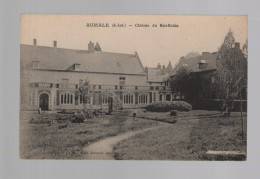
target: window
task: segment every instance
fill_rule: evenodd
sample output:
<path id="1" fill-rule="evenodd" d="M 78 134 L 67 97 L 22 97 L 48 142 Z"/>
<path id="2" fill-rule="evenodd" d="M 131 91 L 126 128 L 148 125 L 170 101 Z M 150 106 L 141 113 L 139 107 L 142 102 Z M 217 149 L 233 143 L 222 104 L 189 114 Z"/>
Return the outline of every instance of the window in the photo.
<path id="1" fill-rule="evenodd" d="M 120 90 L 123 90 L 125 88 L 122 86 L 120 86 Z"/>
<path id="2" fill-rule="evenodd" d="M 108 95 L 102 95 L 102 103 L 104 104 L 108 104 Z"/>
<path id="3" fill-rule="evenodd" d="M 154 90 L 154 86 L 150 86 L 150 90 Z"/>
<path id="4" fill-rule="evenodd" d="M 74 64 L 74 70 L 77 70 L 75 71 L 80 70 L 80 64 Z"/>
<path id="5" fill-rule="evenodd" d="M 133 98 L 134 100 L 133 95 L 134 94 L 125 94 L 123 100 L 124 104 L 133 104 Z"/>
<path id="6" fill-rule="evenodd" d="M 99 85 L 99 89 L 101 89 L 101 85 Z"/>
<path id="7" fill-rule="evenodd" d="M 140 94 L 138 99 L 139 101 L 138 100 L 139 104 L 146 104 L 148 101 L 148 95 L 146 94 L 141 94 L 141 96 Z"/>
<path id="8" fill-rule="evenodd" d="M 156 85 L 155 90 L 159 90 L 159 86 L 157 86 Z"/>
<path id="9" fill-rule="evenodd" d="M 62 95 L 61 93 L 60 99 L 60 103 L 63 104 L 73 104 L 74 102 L 73 98 L 74 100 L 74 95 L 70 93 L 63 93 Z"/>
<path id="10" fill-rule="evenodd" d="M 116 84 L 115 87 L 116 91 L 118 87 Z"/>
<path id="11" fill-rule="evenodd" d="M 166 101 L 171 101 L 171 94 L 166 94 L 165 99 L 166 97 Z"/>
<path id="12" fill-rule="evenodd" d="M 119 80 L 125 80 L 125 77 L 119 77 Z"/>
<path id="13" fill-rule="evenodd" d="M 215 83 L 215 76 L 211 76 L 211 82 L 212 84 Z"/>
<path id="14" fill-rule="evenodd" d="M 138 86 L 135 86 L 135 90 L 138 90 Z"/>
<path id="15" fill-rule="evenodd" d="M 86 98 L 84 102 L 84 99 L 82 95 L 80 95 L 79 98 L 79 104 L 83 104 L 81 103 L 86 102 L 86 104 L 90 104 L 90 98 Z"/>
<path id="16" fill-rule="evenodd" d="M 93 89 L 96 89 L 96 85 L 93 85 Z"/>
<path id="17" fill-rule="evenodd" d="M 163 101 L 163 99 L 164 95 L 163 94 L 159 94 L 159 101 Z"/>

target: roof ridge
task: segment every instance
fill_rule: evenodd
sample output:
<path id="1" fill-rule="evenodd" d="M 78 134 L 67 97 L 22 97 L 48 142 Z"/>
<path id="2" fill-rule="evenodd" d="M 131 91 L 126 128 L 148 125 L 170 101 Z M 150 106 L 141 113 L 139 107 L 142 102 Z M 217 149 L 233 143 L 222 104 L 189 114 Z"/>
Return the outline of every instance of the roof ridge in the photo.
<path id="1" fill-rule="evenodd" d="M 36 47 L 44 48 L 57 49 L 66 50 L 79 51 L 83 51 L 90 52 L 89 50 L 81 49 L 64 48 L 59 47 L 45 46 L 39 45 L 34 46 Z M 136 54 L 134 53 L 128 53 L 116 52 L 100 51 L 92 51 L 95 53 L 106 53 L 115 54 L 128 55 L 132 55 L 136 56 Z M 35 47 L 33 46 L 35 45 L 23 44 L 19 44 L 22 46 L 26 46 Z"/>

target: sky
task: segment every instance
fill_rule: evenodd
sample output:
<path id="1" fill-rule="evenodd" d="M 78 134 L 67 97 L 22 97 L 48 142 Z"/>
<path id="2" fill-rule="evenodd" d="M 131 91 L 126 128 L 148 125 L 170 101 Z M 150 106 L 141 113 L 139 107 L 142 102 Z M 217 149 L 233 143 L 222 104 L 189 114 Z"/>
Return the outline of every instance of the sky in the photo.
<path id="1" fill-rule="evenodd" d="M 144 66 L 152 67 L 156 67 L 158 63 L 167 66 L 170 60 L 173 66 L 177 63 L 181 56 L 185 56 L 189 52 L 196 51 L 200 53 L 205 52 L 216 52 L 223 42 L 225 36 L 230 29 L 233 31 L 235 40 L 243 45 L 247 38 L 247 16 L 228 16 L 184 15 L 51 15 L 43 14 L 39 15 L 29 14 L 23 14 L 21 17 L 21 32 L 20 40 L 21 44 L 33 45 L 33 38 L 37 38 L 37 45 L 42 46 L 53 46 L 53 40 L 57 41 L 58 48 L 78 49 L 87 50 L 89 41 L 100 44 L 102 51 L 111 52 L 133 54 L 137 52 Z M 108 23 L 110 27 L 86 27 L 87 23 Z M 160 27 L 160 24 L 173 24 L 179 27 Z M 113 24 L 124 24 L 126 27 L 112 27 Z M 145 26 L 149 25 L 149 27 L 140 27 L 140 23 Z M 152 27 L 154 23 L 158 27 Z"/>

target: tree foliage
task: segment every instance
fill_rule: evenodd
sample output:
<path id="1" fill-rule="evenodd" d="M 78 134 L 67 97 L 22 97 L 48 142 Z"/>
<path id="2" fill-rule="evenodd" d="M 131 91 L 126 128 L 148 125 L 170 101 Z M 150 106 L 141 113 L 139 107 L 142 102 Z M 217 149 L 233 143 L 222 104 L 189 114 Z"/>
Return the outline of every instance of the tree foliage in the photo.
<path id="1" fill-rule="evenodd" d="M 200 80 L 197 75 L 187 68 L 185 67 L 180 67 L 177 71 L 175 75 L 170 78 L 170 80 L 171 90 L 175 93 L 180 94 L 178 95 L 183 96 L 187 99 L 192 99 L 198 97 L 199 91 L 201 88 L 201 84 Z"/>
<path id="2" fill-rule="evenodd" d="M 242 48 L 242 50 L 246 58 L 248 58 L 248 41 L 247 39 Z"/>
<path id="3" fill-rule="evenodd" d="M 79 86 L 78 91 L 77 89 L 78 95 L 81 95 L 84 107 L 85 111 L 86 110 L 86 106 L 88 102 L 89 101 L 90 101 L 93 96 L 93 87 L 89 80 L 85 80 L 85 82 L 80 83 Z"/>
<path id="4" fill-rule="evenodd" d="M 238 45 L 239 44 L 235 45 L 235 39 L 233 35 L 233 32 L 230 30 L 227 34 L 225 38 L 223 43 L 219 49 L 216 62 L 217 69 L 216 70 L 216 85 L 218 92 L 219 98 L 222 99 L 224 105 L 227 107 L 228 111 L 228 115 L 230 115 L 231 109 L 232 109 L 233 101 L 238 95 L 239 90 L 239 85 L 242 83 L 246 83 L 247 75 L 247 62 L 245 57 Z"/>

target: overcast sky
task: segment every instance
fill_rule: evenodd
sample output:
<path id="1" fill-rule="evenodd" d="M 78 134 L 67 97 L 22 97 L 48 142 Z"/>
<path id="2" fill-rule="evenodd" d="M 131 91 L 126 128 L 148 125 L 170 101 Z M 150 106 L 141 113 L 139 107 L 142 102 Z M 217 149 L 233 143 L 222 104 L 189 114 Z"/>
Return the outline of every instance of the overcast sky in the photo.
<path id="1" fill-rule="evenodd" d="M 173 66 L 181 56 L 185 56 L 189 51 L 208 52 L 212 52 L 217 51 L 223 41 L 225 36 L 230 28 L 234 32 L 235 40 L 243 45 L 247 38 L 247 16 L 197 16 L 167 15 L 153 16 L 149 15 L 121 16 L 104 16 L 98 15 L 94 16 L 80 15 L 21 15 L 21 44 L 33 44 L 33 39 L 37 38 L 37 45 L 46 46 L 52 46 L 55 39 L 57 41 L 58 47 L 62 48 L 77 49 L 87 49 L 89 41 L 96 42 L 98 41 L 103 51 L 133 54 L 136 50 L 144 66 L 155 67 L 159 63 L 166 65 L 171 61 Z M 109 23 L 110 27 L 86 27 L 86 23 Z M 177 24 L 179 27 L 159 27 L 160 24 Z M 112 27 L 113 23 L 126 24 L 126 27 Z M 147 24 L 151 27 L 135 27 L 136 24 Z M 153 24 L 159 25 L 156 27 L 152 27 Z"/>

